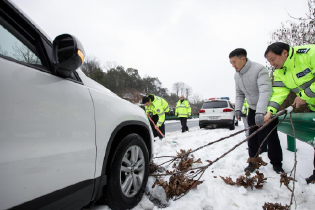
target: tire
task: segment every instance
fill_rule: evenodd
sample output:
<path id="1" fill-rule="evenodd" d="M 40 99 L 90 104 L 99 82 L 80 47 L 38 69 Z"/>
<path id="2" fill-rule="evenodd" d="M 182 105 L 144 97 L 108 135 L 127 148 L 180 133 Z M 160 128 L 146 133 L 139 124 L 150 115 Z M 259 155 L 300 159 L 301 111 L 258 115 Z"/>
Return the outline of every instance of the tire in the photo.
<path id="1" fill-rule="evenodd" d="M 128 134 L 122 141 L 119 145 L 112 159 L 110 167 L 110 171 L 108 174 L 108 183 L 106 187 L 104 197 L 100 200 L 105 200 L 107 204 L 111 209 L 116 210 L 121 210 L 130 209 L 134 207 L 139 203 L 142 198 L 147 183 L 149 172 L 149 155 L 148 150 L 142 138 L 137 134 Z"/>
<path id="2" fill-rule="evenodd" d="M 229 127 L 230 130 L 235 130 L 235 122 L 234 124 L 235 120 L 233 117 L 233 122 Z"/>

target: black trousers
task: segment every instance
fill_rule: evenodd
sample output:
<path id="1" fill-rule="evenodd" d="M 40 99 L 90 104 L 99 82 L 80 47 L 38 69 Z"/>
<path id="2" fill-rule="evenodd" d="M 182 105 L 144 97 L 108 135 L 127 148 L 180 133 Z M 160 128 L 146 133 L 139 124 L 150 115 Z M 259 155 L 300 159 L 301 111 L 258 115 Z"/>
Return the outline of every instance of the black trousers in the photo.
<path id="1" fill-rule="evenodd" d="M 270 135 L 266 141 L 267 141 L 268 147 L 268 155 L 271 164 L 274 164 L 282 166 L 282 162 L 283 158 L 281 144 L 278 136 L 277 129 L 273 130 Z M 259 142 L 263 141 L 269 132 L 277 125 L 279 121 L 278 118 L 277 118 L 266 127 L 251 138 L 248 140 L 249 154 L 250 157 L 254 157 L 256 154 L 259 148 L 260 144 Z M 248 119 L 248 123 L 249 127 L 253 125 L 255 125 L 255 117 L 256 111 L 251 109 L 249 109 Z M 250 135 L 255 132 L 258 128 L 259 127 L 255 127 L 255 128 L 250 129 Z"/>
<path id="2" fill-rule="evenodd" d="M 314 167 L 313 174 L 315 177 L 315 146 L 314 149 L 314 158 L 313 163 Z M 309 111 L 314 113 L 314 111 L 311 110 Z"/>
<path id="3" fill-rule="evenodd" d="M 187 125 L 187 118 L 183 117 L 180 117 L 181 124 L 182 128 L 182 132 L 188 131 L 189 129 Z"/>
<path id="4" fill-rule="evenodd" d="M 160 136 L 158 137 L 163 138 L 159 132 L 155 129 L 155 127 L 151 121 L 150 120 L 150 125 L 153 132 L 154 137 Z M 158 121 L 159 118 L 158 115 L 153 115 L 151 118 L 155 124 L 156 125 Z M 159 129 L 163 134 L 165 137 L 165 126 L 164 121 L 163 123 L 159 128 Z"/>

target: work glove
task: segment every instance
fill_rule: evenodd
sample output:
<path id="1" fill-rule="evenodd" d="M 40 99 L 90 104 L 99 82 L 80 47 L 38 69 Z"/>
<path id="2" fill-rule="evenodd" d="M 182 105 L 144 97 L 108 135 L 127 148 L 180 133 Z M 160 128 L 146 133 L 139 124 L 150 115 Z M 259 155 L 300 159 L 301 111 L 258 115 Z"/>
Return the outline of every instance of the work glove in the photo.
<path id="1" fill-rule="evenodd" d="M 264 123 L 264 114 L 260 113 L 256 113 L 255 117 L 255 121 L 256 125 L 260 126 L 259 127 L 263 125 Z"/>
<path id="2" fill-rule="evenodd" d="M 241 116 L 241 112 L 242 111 L 239 110 L 235 111 L 235 115 L 238 120 L 240 120 Z"/>
<path id="3" fill-rule="evenodd" d="M 287 113 L 291 113 L 293 110 L 293 106 L 290 106 L 285 109 L 287 112 Z"/>

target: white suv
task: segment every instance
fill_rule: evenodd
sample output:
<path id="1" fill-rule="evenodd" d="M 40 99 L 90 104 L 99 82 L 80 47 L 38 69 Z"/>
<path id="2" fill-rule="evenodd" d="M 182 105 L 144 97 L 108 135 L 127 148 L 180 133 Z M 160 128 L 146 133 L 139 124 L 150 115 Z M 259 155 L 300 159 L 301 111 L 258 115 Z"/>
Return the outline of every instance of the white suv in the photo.
<path id="1" fill-rule="evenodd" d="M 235 129 L 235 125 L 238 125 L 238 121 L 235 117 L 235 112 L 234 107 L 230 101 L 229 102 L 229 97 L 223 97 L 219 98 L 210 98 L 206 100 L 205 101 L 202 107 L 199 111 L 199 124 L 200 128 L 204 128 L 210 125 L 224 125 L 229 126 L 230 130 L 234 130 Z"/>
<path id="2" fill-rule="evenodd" d="M 152 156 L 153 137 L 149 122 L 143 110 L 137 106 L 120 98 L 104 87 L 87 77 L 79 68 L 83 62 L 85 53 L 82 45 L 76 37 L 66 34 L 58 36 L 53 42 L 29 19 L 18 8 L 8 1 L 0 0 L 0 143 L 0 210 L 11 209 L 21 209 L 25 210 L 46 209 L 54 210 L 63 209 L 80 209 L 98 200 L 109 205 L 111 209 L 129 209 L 134 207 L 141 199 L 145 189 L 148 177 L 150 160 Z"/>

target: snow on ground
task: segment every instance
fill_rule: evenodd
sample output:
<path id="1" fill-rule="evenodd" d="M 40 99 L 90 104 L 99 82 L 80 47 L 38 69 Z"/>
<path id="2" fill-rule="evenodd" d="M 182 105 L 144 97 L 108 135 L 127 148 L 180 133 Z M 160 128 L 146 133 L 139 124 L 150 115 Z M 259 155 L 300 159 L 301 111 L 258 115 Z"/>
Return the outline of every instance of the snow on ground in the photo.
<path id="1" fill-rule="evenodd" d="M 219 176 L 230 176 L 234 180 L 241 175 L 244 175 L 243 169 L 247 166 L 246 161 L 248 157 L 247 143 L 246 142 L 218 162 L 208 168 L 202 178 L 205 181 L 195 189 L 191 190 L 188 194 L 179 200 L 166 202 L 164 190 L 158 186 L 152 189 L 151 187 L 154 182 L 154 178 L 150 176 L 147 186 L 147 188 L 153 196 L 163 201 L 168 205 L 164 210 L 181 210 L 185 209 L 194 210 L 232 210 L 236 209 L 249 210 L 261 209 L 265 202 L 289 204 L 291 193 L 285 186 L 280 187 L 280 175 L 276 174 L 273 170 L 266 153 L 262 154 L 263 161 L 269 163 L 266 167 L 261 167 L 259 171 L 263 173 L 268 178 L 262 189 L 253 189 L 226 185 Z M 197 127 L 191 128 L 189 133 L 182 133 L 179 131 L 166 134 L 166 138 L 162 141 L 155 142 L 154 156 L 173 155 L 181 149 L 193 149 L 233 133 L 244 128 L 241 121 L 233 132 L 226 128 L 214 129 L 200 129 Z M 311 175 L 313 168 L 313 162 L 314 149 L 309 145 L 301 141 L 297 141 L 297 169 L 296 178 L 297 180 L 295 192 L 297 206 L 296 210 L 308 210 L 315 209 L 315 184 L 306 185 L 305 178 Z M 197 160 L 200 157 L 204 164 L 196 164 L 193 166 L 199 166 L 206 164 L 205 160 L 213 160 L 221 155 L 246 137 L 243 133 L 236 136 L 205 148 L 193 154 Z M 284 158 L 283 167 L 286 172 L 292 170 L 294 159 L 294 153 L 286 150 L 286 135 L 279 132 Z M 148 198 L 147 196 L 143 196 L 142 201 L 133 210 L 144 210 L 159 209 Z M 109 208 L 105 206 L 99 206 L 92 209 L 95 210 L 108 210 Z M 157 163 L 168 160 L 155 159 Z"/>

